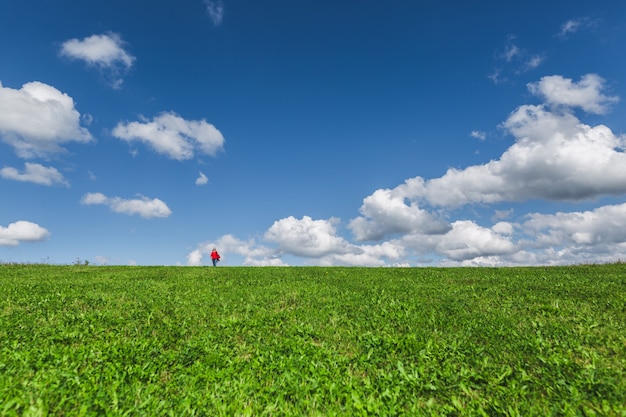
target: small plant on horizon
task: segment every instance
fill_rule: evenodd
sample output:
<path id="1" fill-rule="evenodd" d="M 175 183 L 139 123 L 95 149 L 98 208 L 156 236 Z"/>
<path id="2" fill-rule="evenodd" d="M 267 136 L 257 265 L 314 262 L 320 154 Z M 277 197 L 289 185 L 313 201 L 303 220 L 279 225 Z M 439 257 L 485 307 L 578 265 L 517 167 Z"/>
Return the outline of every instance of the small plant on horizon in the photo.
<path id="1" fill-rule="evenodd" d="M 75 266 L 79 266 L 83 265 L 85 266 L 89 266 L 90 262 L 88 260 L 84 260 L 81 264 L 81 261 L 79 257 L 77 257 L 74 263 Z"/>

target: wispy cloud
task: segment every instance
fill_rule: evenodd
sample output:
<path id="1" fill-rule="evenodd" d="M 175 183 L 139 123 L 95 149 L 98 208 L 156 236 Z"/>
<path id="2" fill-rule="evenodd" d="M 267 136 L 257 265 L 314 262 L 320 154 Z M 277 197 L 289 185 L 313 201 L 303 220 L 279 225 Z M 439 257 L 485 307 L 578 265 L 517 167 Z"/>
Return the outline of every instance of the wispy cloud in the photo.
<path id="1" fill-rule="evenodd" d="M 562 39 L 567 39 L 572 35 L 582 30 L 591 29 L 597 27 L 600 21 L 585 17 L 570 19 L 561 25 L 559 33 L 556 36 Z"/>
<path id="2" fill-rule="evenodd" d="M 499 55 L 499 56 L 507 62 L 511 62 L 522 54 L 521 50 L 518 46 L 514 44 L 514 40 L 518 37 L 514 35 L 509 35 L 507 38 L 504 49 Z"/>
<path id="3" fill-rule="evenodd" d="M 219 26 L 222 23 L 224 15 L 224 5 L 222 1 L 218 0 L 217 1 L 213 0 L 205 0 L 206 9 L 207 13 L 215 26 Z"/>
<path id="4" fill-rule="evenodd" d="M 0 175 L 2 178 L 25 182 L 30 182 L 42 185 L 50 186 L 54 184 L 64 185 L 69 187 L 69 183 L 65 179 L 61 173 L 55 167 L 48 167 L 35 163 L 26 162 L 24 169 L 21 173 L 16 168 L 10 167 L 5 167 L 0 170 Z"/>
<path id="5" fill-rule="evenodd" d="M 537 53 L 532 53 L 518 46 L 516 42 L 517 36 L 513 34 L 509 34 L 506 39 L 504 46 L 501 50 L 496 51 L 495 58 L 501 64 L 488 76 L 496 85 L 508 81 L 508 75 L 518 75 L 537 68 L 545 61 L 545 56 Z"/>
<path id="6" fill-rule="evenodd" d="M 486 133 L 481 131 L 473 131 L 470 133 L 470 137 L 483 141 L 486 139 Z"/>

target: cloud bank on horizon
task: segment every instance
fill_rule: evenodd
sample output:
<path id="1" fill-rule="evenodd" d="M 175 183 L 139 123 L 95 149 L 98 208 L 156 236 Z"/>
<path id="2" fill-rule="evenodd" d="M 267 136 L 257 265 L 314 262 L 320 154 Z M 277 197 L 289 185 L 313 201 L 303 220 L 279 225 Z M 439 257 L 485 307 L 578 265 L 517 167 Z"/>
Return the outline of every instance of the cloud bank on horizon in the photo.
<path id="1" fill-rule="evenodd" d="M 350 219 L 289 215 L 275 220 L 264 232 L 240 236 L 230 233 L 187 244 L 186 265 L 205 265 L 212 247 L 219 247 L 225 261 L 231 256 L 240 258 L 243 266 L 285 266 L 295 264 L 334 266 L 412 266 L 431 265 L 456 266 L 553 265 L 592 262 L 611 262 L 626 258 L 626 203 L 604 204 L 577 210 L 548 213 L 535 211 L 513 221 L 516 205 L 529 202 L 595 203 L 606 197 L 623 197 L 626 193 L 626 136 L 603 124 L 584 122 L 609 114 L 621 101 L 600 72 L 582 74 L 578 79 L 561 74 L 543 75 L 525 86 L 532 103 L 521 104 L 494 128 L 513 141 L 496 159 L 449 169 L 439 177 L 426 178 L 418 174 L 390 187 L 375 189 L 363 198 Z M 73 187 L 72 168 L 53 166 L 79 152 L 82 146 L 97 146 L 96 134 L 90 130 L 91 114 L 79 112 L 75 99 L 61 88 L 34 79 L 16 88 L 0 84 L 0 140 L 24 165 L 0 167 L 1 180 L 64 189 Z M 131 121 L 119 119 L 105 128 L 109 139 L 132 147 L 133 156 L 143 149 L 181 165 L 206 157 L 217 159 L 225 153 L 226 138 L 216 126 L 203 118 L 163 109 L 151 117 L 131 116 Z M 143 58 L 130 53 L 131 43 L 124 41 L 120 33 L 107 32 L 64 40 L 57 51 L 59 57 L 95 68 L 110 90 L 120 91 L 125 85 L 124 80 Z M 176 205 L 168 205 L 163 197 L 154 197 L 155 190 L 123 196 L 109 187 L 105 190 L 91 189 L 73 203 L 89 210 L 100 210 L 153 222 L 160 222 L 177 217 Z M 498 85 L 513 75 L 539 69 L 547 57 L 518 47 L 515 36 L 508 36 L 503 49 L 494 55 L 504 64 L 486 76 Z M 0 226 L 0 248 L 51 241 L 56 237 L 46 227 L 24 217 Z M 564 41 L 578 32 L 595 28 L 601 23 L 591 18 L 576 18 L 563 23 L 555 36 Z M 205 12 L 214 29 L 224 25 L 225 7 L 222 1 L 204 0 Z M 209 189 L 212 183 L 204 172 L 194 168 L 191 183 Z M 474 218 L 471 212 L 477 207 L 493 212 L 489 220 Z M 484 142 L 488 134 L 468 126 L 468 136 Z M 506 75 L 504 65 L 518 68 Z M 97 255 L 101 263 L 108 263 L 106 255 Z"/>
<path id="2" fill-rule="evenodd" d="M 477 266 L 557 264 L 591 261 L 609 262 L 624 257 L 626 251 L 626 204 L 602 206 L 590 211 L 550 214 L 531 213 L 523 223 L 512 223 L 501 220 L 487 228 L 470 219 L 446 220 L 449 212 L 462 206 L 478 204 L 484 205 L 538 199 L 571 201 L 590 200 L 606 195 L 626 194 L 626 135 L 617 135 L 604 125 L 590 126 L 581 122 L 574 113 L 578 109 L 591 113 L 603 114 L 618 101 L 618 97 L 605 94 L 605 81 L 596 74 L 587 74 L 577 82 L 559 75 L 547 76 L 528 86 L 529 91 L 543 100 L 542 104 L 518 106 L 500 126 L 516 140 L 497 160 L 460 169 L 449 169 L 443 177 L 428 179 L 413 177 L 392 189 L 380 189 L 365 197 L 359 211 L 361 215 L 351 220 L 348 226 L 356 242 L 374 242 L 374 244 L 350 243 L 336 234 L 338 219 L 314 220 L 307 216 L 297 219 L 291 217 L 276 221 L 267 231 L 262 242 L 242 241 L 230 235 L 199 245 L 188 257 L 188 265 L 198 265 L 214 245 L 245 256 L 245 265 L 283 265 L 281 259 L 285 254 L 312 258 L 321 265 L 407 266 L 406 256 L 437 256 L 446 265 Z"/>

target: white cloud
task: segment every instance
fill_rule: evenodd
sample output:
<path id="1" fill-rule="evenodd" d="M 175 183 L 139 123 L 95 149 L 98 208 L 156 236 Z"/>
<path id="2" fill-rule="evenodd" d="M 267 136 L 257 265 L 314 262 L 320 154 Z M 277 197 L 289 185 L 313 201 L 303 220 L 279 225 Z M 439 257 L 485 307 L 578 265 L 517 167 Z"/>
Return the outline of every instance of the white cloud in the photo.
<path id="1" fill-rule="evenodd" d="M 591 211 L 549 214 L 531 214 L 523 226 L 527 233 L 537 236 L 536 243 L 550 246 L 557 245 L 566 246 L 570 244 L 589 247 L 601 245 L 626 244 L 626 204 L 599 207 Z"/>
<path id="2" fill-rule="evenodd" d="M 151 121 L 145 120 L 141 122 L 119 123 L 112 132 L 113 136 L 128 142 L 137 141 L 143 142 L 157 152 L 173 159 L 181 161 L 193 158 L 195 152 L 215 156 L 217 152 L 223 149 L 224 139 L 220 131 L 204 120 L 196 121 L 188 121 L 173 113 L 161 113 Z"/>
<path id="3" fill-rule="evenodd" d="M 502 227 L 489 229 L 478 225 L 473 221 L 467 220 L 459 220 L 451 223 L 451 228 L 446 234 L 432 235 L 425 235 L 417 233 L 409 234 L 402 237 L 397 244 L 420 254 L 433 253 L 454 261 L 462 261 L 482 257 L 512 254 L 516 248 L 510 237 L 498 232 Z"/>
<path id="4" fill-rule="evenodd" d="M 584 110 L 590 113 L 602 114 L 606 113 L 611 105 L 619 101 L 618 97 L 605 96 L 602 92 L 605 82 L 602 78 L 595 74 L 586 74 L 577 84 L 570 79 L 557 75 L 542 77 L 539 82 L 528 84 L 529 90 L 534 94 L 542 98 L 547 104 L 554 105 L 560 105 L 570 107 L 580 107 Z"/>
<path id="5" fill-rule="evenodd" d="M 195 184 L 201 186 L 199 185 L 204 185 L 208 183 L 208 179 L 204 173 L 200 172 L 199 173 L 199 177 L 195 180 Z"/>
<path id="6" fill-rule="evenodd" d="M 450 229 L 448 223 L 429 212 L 420 208 L 414 198 L 421 193 L 424 186 L 422 178 L 416 177 L 393 189 L 380 189 L 364 199 L 360 210 L 361 216 L 350 221 L 349 227 L 352 231 L 357 241 L 378 240 L 388 235 L 420 232 L 426 234 L 435 234 L 444 233 Z"/>
<path id="7" fill-rule="evenodd" d="M 203 254 L 201 250 L 199 249 L 195 249 L 187 255 L 187 265 L 190 266 L 201 266 L 202 264 L 202 258 Z"/>
<path id="8" fill-rule="evenodd" d="M 206 6 L 206 10 L 214 25 L 214 26 L 218 26 L 222 23 L 224 15 L 224 5 L 222 1 L 218 0 L 219 1 L 209 0 L 205 0 L 204 2 Z"/>
<path id="9" fill-rule="evenodd" d="M 328 265 L 363 266 L 382 266 L 386 265 L 386 260 L 393 262 L 400 260 L 404 256 L 405 252 L 403 247 L 392 242 L 385 242 L 375 245 L 363 245 L 353 246 L 353 250 L 347 253 L 331 254 L 324 259 Z"/>
<path id="10" fill-rule="evenodd" d="M 464 220 L 452 223 L 452 229 L 444 235 L 437 237 L 438 240 L 435 251 L 455 261 L 471 259 L 479 257 L 512 253 L 515 249 L 513 243 L 507 238 L 490 229 L 484 228 L 479 226 L 472 221 Z"/>
<path id="11" fill-rule="evenodd" d="M 136 58 L 126 51 L 124 47 L 125 44 L 120 35 L 115 33 L 107 33 L 109 34 L 93 35 L 80 40 L 76 38 L 65 41 L 62 45 L 60 53 L 63 56 L 84 61 L 88 64 L 95 66 L 102 70 L 109 80 L 110 85 L 116 89 L 120 88 L 123 82 L 119 75 L 131 68 Z"/>
<path id="12" fill-rule="evenodd" d="M 51 154 L 64 151 L 61 145 L 70 142 L 86 143 L 92 140 L 90 133 L 84 128 L 80 126 L 80 114 L 75 108 L 75 103 L 71 97 L 51 86 L 40 82 L 31 82 L 25 84 L 18 90 L 5 87 L 0 83 L 0 135 L 3 141 L 13 147 L 18 156 L 24 158 L 45 157 Z"/>
<path id="13" fill-rule="evenodd" d="M 23 242 L 36 242 L 46 240 L 50 235 L 49 231 L 34 223 L 27 221 L 18 221 L 8 225 L 7 227 L 0 226 L 0 246 L 16 246 Z"/>
<path id="14" fill-rule="evenodd" d="M 52 167 L 48 167 L 35 163 L 30 163 L 26 162 L 24 171 L 21 174 L 16 168 L 10 167 L 5 167 L 0 170 L 0 176 L 6 179 L 11 179 L 19 181 L 28 182 L 49 186 L 54 184 L 58 184 L 66 186 L 69 186 L 69 184 L 58 170 Z"/>
<path id="15" fill-rule="evenodd" d="M 103 265 L 107 265 L 109 262 L 108 258 L 107 258 L 104 256 L 99 255 L 95 257 L 95 260 L 98 264 Z"/>
<path id="16" fill-rule="evenodd" d="M 131 67 L 135 59 L 132 55 L 125 51 L 123 47 L 124 43 L 119 34 L 113 33 L 99 35 L 93 35 L 80 40 L 76 38 L 65 41 L 62 45 L 61 50 L 61 54 L 70 58 L 82 60 L 92 65 L 107 67 L 111 67 L 120 64 L 127 68 Z"/>
<path id="17" fill-rule="evenodd" d="M 498 222 L 491 228 L 494 232 L 499 234 L 502 235 L 512 235 L 514 231 L 514 225 L 508 222 Z"/>
<path id="18" fill-rule="evenodd" d="M 335 218 L 324 220 L 314 220 L 308 216 L 304 216 L 300 220 L 290 216 L 275 222 L 266 232 L 264 236 L 265 240 L 277 244 L 280 251 L 298 256 L 307 257 L 320 257 L 328 254 L 341 253 L 345 253 L 349 251 L 347 242 L 342 238 L 336 235 L 336 231 L 335 226 L 338 224 L 339 220 Z"/>
<path id="19" fill-rule="evenodd" d="M 108 197 L 101 193 L 87 193 L 81 198 L 81 203 L 85 205 L 106 205 L 114 212 L 123 214 L 134 215 L 136 214 L 146 219 L 155 218 L 162 218 L 169 217 L 172 213 L 168 206 L 162 201 L 158 199 L 150 199 L 144 196 L 138 196 L 141 198 L 135 199 L 123 199 L 119 197 Z"/>

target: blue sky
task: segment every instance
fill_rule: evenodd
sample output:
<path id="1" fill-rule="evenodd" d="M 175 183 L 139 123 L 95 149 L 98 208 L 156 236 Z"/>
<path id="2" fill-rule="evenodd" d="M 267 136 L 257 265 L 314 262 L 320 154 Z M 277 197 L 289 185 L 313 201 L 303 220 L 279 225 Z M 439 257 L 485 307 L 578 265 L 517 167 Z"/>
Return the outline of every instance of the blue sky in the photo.
<path id="1" fill-rule="evenodd" d="M 626 259 L 626 123 L 624 98 L 626 94 L 626 3 L 622 1 L 396 1 L 308 1 L 180 0 L 87 2 L 82 0 L 39 1 L 4 0 L 0 39 L 0 262 L 120 264 L 125 265 L 210 265 L 209 252 L 214 245 L 222 253 L 222 265 L 486 266 L 600 263 Z"/>

